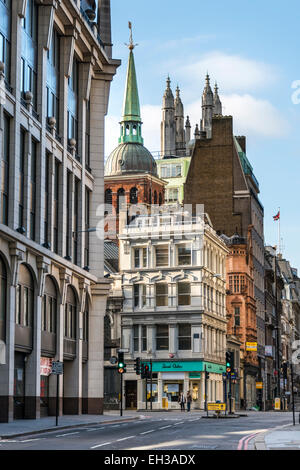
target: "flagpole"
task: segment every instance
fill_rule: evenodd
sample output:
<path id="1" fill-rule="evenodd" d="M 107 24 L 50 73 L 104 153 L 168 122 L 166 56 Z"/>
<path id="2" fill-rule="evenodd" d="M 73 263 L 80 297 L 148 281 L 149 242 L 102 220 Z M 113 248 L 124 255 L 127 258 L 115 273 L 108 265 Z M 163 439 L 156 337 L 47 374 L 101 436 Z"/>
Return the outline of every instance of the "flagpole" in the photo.
<path id="1" fill-rule="evenodd" d="M 280 243 L 281 245 L 280 232 L 280 219 L 281 215 L 280 210 L 280 206 L 278 210 L 279 216 L 279 218 L 278 223 L 279 221 L 278 228 L 278 254 L 281 254 L 281 248 Z"/>

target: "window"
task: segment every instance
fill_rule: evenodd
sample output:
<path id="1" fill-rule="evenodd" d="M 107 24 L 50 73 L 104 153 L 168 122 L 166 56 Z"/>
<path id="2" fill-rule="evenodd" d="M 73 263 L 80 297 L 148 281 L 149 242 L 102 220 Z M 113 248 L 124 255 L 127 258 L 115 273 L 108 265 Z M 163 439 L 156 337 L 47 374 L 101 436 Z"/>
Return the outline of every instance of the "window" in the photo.
<path id="1" fill-rule="evenodd" d="M 86 169 L 90 172 L 91 172 L 90 163 L 90 117 L 90 100 L 86 100 L 86 125 L 85 144 L 85 163 Z"/>
<path id="2" fill-rule="evenodd" d="M 50 276 L 46 276 L 45 285 L 43 301 L 42 308 L 42 331 L 45 331 L 49 333 L 56 333 L 56 322 L 57 300 L 57 293 L 55 285 Z"/>
<path id="3" fill-rule="evenodd" d="M 176 188 L 172 188 L 168 190 L 167 194 L 167 198 L 168 202 L 177 202 L 178 200 L 178 189 Z"/>
<path id="4" fill-rule="evenodd" d="M 139 325 L 134 325 L 133 328 L 133 348 L 134 352 L 138 352 L 139 350 Z"/>
<path id="5" fill-rule="evenodd" d="M 181 350 L 191 350 L 191 325 L 189 324 L 180 324 L 178 327 L 178 349 Z"/>
<path id="6" fill-rule="evenodd" d="M 24 182 L 25 172 L 25 136 L 26 136 L 25 132 L 22 128 L 20 134 L 20 143 L 19 166 L 19 209 L 18 224 L 19 228 L 23 228 L 24 226 L 24 188 L 25 180 Z"/>
<path id="7" fill-rule="evenodd" d="M 22 263 L 19 270 L 19 283 L 17 287 L 16 302 L 16 323 L 21 326 L 28 327 L 33 327 L 34 307 L 34 288 L 32 276 L 28 268 Z"/>
<path id="8" fill-rule="evenodd" d="M 83 311 L 82 317 L 83 323 L 82 321 L 83 328 L 83 332 L 82 337 L 83 341 L 88 342 L 89 336 L 89 313 L 88 302 L 86 299 L 86 304 L 84 312 Z"/>
<path id="9" fill-rule="evenodd" d="M 31 175 L 30 182 L 30 203 L 29 201 L 30 209 L 30 238 L 35 241 L 36 221 L 36 183 L 37 161 L 37 142 L 33 140 L 31 150 L 31 166 L 30 177 Z"/>
<path id="10" fill-rule="evenodd" d="M 85 231 L 86 229 L 85 236 L 85 240 L 84 261 L 84 266 L 87 267 L 89 266 L 89 248 L 90 242 L 88 229 L 90 228 L 90 190 L 87 188 L 85 188 Z"/>
<path id="11" fill-rule="evenodd" d="M 190 305 L 191 303 L 191 288 L 190 283 L 185 282 L 182 282 L 178 283 L 178 305 Z"/>
<path id="12" fill-rule="evenodd" d="M 66 227 L 66 256 L 70 261 L 71 259 L 71 252 L 72 254 L 71 247 L 72 242 L 71 233 L 71 225 L 72 209 L 71 211 L 72 203 L 72 195 L 73 177 L 72 173 L 68 170 L 67 171 L 67 207 L 66 216 L 67 220 Z"/>
<path id="13" fill-rule="evenodd" d="M 164 306 L 168 306 L 168 285 L 165 283 L 160 283 L 156 284 L 156 306 L 159 307 Z"/>
<path id="14" fill-rule="evenodd" d="M 60 39 L 57 31 L 53 28 L 51 45 L 47 55 L 47 77 L 46 81 L 47 93 L 47 117 L 54 117 L 56 120 L 56 128 L 59 133 L 59 93 L 60 51 Z"/>
<path id="15" fill-rule="evenodd" d="M 78 76 L 79 64 L 76 58 L 74 56 L 73 63 L 72 72 L 71 76 L 68 81 L 68 105 L 67 103 L 68 111 L 68 139 L 75 139 L 78 145 L 78 95 L 79 91 L 78 84 Z"/>
<path id="16" fill-rule="evenodd" d="M 105 212 L 107 212 L 109 214 L 113 213 L 112 212 L 112 190 L 110 189 L 106 189 L 105 192 Z"/>
<path id="17" fill-rule="evenodd" d="M 147 328 L 146 326 L 142 326 L 142 352 L 148 351 L 147 350 Z"/>
<path id="18" fill-rule="evenodd" d="M 10 148 L 9 150 L 10 142 L 10 120 L 8 116 L 4 113 L 3 126 L 3 148 L 1 164 L 1 208 L 0 221 L 4 224 L 8 225 L 8 212 L 9 190 L 9 172 Z"/>
<path id="19" fill-rule="evenodd" d="M 0 259 L 0 340 L 4 341 L 5 343 L 6 337 L 6 321 L 7 301 L 7 274 L 6 267 L 2 258 L 1 256 Z"/>
<path id="20" fill-rule="evenodd" d="M 130 203 L 133 204 L 137 204 L 138 202 L 138 191 L 136 187 L 134 187 L 130 189 Z"/>
<path id="21" fill-rule="evenodd" d="M 157 202 L 157 192 L 155 189 L 154 194 L 154 203 L 156 206 Z"/>
<path id="22" fill-rule="evenodd" d="M 141 308 L 139 307 L 144 307 L 146 304 L 146 285 L 144 284 L 135 284 L 134 287 L 134 307 Z"/>
<path id="23" fill-rule="evenodd" d="M 134 251 L 134 267 L 136 268 L 147 267 L 147 248 L 135 248 Z"/>
<path id="24" fill-rule="evenodd" d="M 161 267 L 170 265 L 169 264 L 169 247 L 167 246 L 158 246 L 155 248 L 156 258 L 156 267 Z"/>
<path id="25" fill-rule="evenodd" d="M 240 326 L 240 307 L 235 307 L 234 310 L 234 325 L 236 326 Z"/>
<path id="26" fill-rule="evenodd" d="M 33 98 L 33 106 L 36 110 L 37 98 L 37 49 L 38 27 L 38 7 L 34 0 L 27 0 L 27 7 L 25 17 L 22 21 L 23 31 L 21 56 L 21 90 L 23 94 L 28 91 L 32 92 Z"/>
<path id="27" fill-rule="evenodd" d="M 162 197 L 162 193 L 159 193 L 159 206 L 163 205 L 162 204 L 163 198 Z"/>
<path id="28" fill-rule="evenodd" d="M 168 350 L 169 348 L 169 330 L 168 325 L 157 325 L 156 328 L 156 350 Z"/>
<path id="29" fill-rule="evenodd" d="M 177 177 L 181 177 L 181 165 L 177 164 L 168 164 L 170 165 L 165 165 L 161 167 L 161 177 L 164 178 Z"/>
<path id="30" fill-rule="evenodd" d="M 0 25 L 0 61 L 5 64 L 5 68 L 4 73 L 5 79 L 8 83 L 10 80 L 10 71 L 11 49 L 11 6 L 12 0 L 0 0 L 0 16 L 1 20 Z"/>
<path id="31" fill-rule="evenodd" d="M 56 159 L 55 158 L 54 167 L 54 188 L 53 195 L 54 193 L 53 210 L 53 249 L 55 253 L 58 253 L 58 235 L 59 217 L 59 213 L 60 195 L 59 191 L 60 169 L 60 162 Z"/>
<path id="32" fill-rule="evenodd" d="M 178 264 L 179 266 L 186 265 L 191 265 L 191 246 L 189 245 L 178 245 L 177 251 L 178 257 Z"/>
<path id="33" fill-rule="evenodd" d="M 74 188 L 74 201 L 73 222 L 73 229 L 74 231 L 72 235 L 73 247 L 73 256 L 74 264 L 78 264 L 79 260 L 78 251 L 78 242 L 79 224 L 79 220 L 80 216 L 79 211 L 81 192 L 81 183 L 79 179 L 75 177 Z"/>
<path id="34" fill-rule="evenodd" d="M 120 209 L 124 208 L 123 207 L 125 196 L 125 190 L 123 188 L 119 188 L 117 192 L 117 214 L 119 214 Z"/>
<path id="35" fill-rule="evenodd" d="M 75 294 L 71 286 L 68 286 L 67 290 L 67 294 L 65 306 L 65 317 L 64 332 L 64 336 L 68 339 L 70 339 L 75 340 L 77 335 L 76 334 L 76 324 L 77 304 Z"/>

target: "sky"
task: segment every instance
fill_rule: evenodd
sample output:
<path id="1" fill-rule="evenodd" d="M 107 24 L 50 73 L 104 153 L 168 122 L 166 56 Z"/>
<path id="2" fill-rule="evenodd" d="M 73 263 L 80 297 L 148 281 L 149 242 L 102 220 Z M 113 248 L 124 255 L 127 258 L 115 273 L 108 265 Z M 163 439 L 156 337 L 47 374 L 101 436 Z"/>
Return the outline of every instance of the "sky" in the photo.
<path id="1" fill-rule="evenodd" d="M 170 75 L 174 95 L 177 84 L 180 88 L 185 114 L 190 116 L 192 131 L 201 118 L 201 99 L 207 70 L 211 78 L 212 87 L 217 80 L 224 115 L 232 115 L 235 135 L 247 135 L 247 156 L 253 167 L 253 171 L 260 184 L 260 199 L 265 209 L 265 245 L 278 245 L 278 222 L 272 221 L 280 206 L 281 218 L 281 243 L 283 256 L 290 261 L 292 266 L 300 269 L 299 237 L 300 233 L 300 65 L 300 45 L 299 28 L 300 4 L 298 0 L 281 1 L 277 0 L 215 0 L 211 2 L 200 0 L 111 0 L 113 57 L 122 61 L 111 86 L 108 114 L 106 118 L 106 132 L 105 151 L 106 157 L 118 145 L 119 123 L 121 117 L 128 56 L 128 50 L 125 45 L 129 40 L 128 20 L 132 22 L 134 42 L 138 44 L 134 51 L 143 126 L 144 145 L 153 153 L 160 151 L 160 129 L 162 98 L 166 85 L 166 77 Z"/>

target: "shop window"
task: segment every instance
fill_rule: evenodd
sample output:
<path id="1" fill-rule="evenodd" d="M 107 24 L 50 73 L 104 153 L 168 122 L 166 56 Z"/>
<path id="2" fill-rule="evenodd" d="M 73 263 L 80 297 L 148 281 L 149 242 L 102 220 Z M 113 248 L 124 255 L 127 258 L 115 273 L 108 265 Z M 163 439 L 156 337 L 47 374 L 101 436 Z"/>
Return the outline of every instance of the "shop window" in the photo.
<path id="1" fill-rule="evenodd" d="M 191 287 L 190 283 L 185 282 L 182 282 L 178 283 L 178 305 L 182 306 L 185 305 L 190 305 L 191 303 Z"/>
<path id="2" fill-rule="evenodd" d="M 156 267 L 161 267 L 170 265 L 169 264 L 169 247 L 167 246 L 158 246 L 155 248 L 156 262 Z"/>
<path id="3" fill-rule="evenodd" d="M 157 325 L 156 328 L 156 350 L 160 350 L 167 351 L 169 348 L 169 330 L 168 325 Z"/>
<path id="4" fill-rule="evenodd" d="M 159 283 L 157 284 L 156 285 L 156 305 L 157 307 L 168 306 L 168 285 L 165 283 Z"/>
<path id="5" fill-rule="evenodd" d="M 191 246 L 189 245 L 178 245 L 177 249 L 178 263 L 179 266 L 187 265 L 191 265 Z"/>
<path id="6" fill-rule="evenodd" d="M 178 327 L 178 349 L 181 350 L 191 350 L 191 325 L 189 324 L 180 324 Z"/>

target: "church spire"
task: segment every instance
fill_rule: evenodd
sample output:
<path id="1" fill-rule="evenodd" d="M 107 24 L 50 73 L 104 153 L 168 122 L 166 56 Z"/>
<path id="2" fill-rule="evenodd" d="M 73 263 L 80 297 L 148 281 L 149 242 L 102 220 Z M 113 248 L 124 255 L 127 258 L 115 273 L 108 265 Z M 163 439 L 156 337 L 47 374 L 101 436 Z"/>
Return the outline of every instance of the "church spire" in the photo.
<path id="1" fill-rule="evenodd" d="M 211 136 L 212 125 L 213 105 L 213 93 L 210 86 L 210 78 L 207 72 L 206 79 L 206 84 L 203 92 L 202 99 L 202 115 L 201 130 L 206 132 L 206 135 L 209 139 Z"/>
<path id="2" fill-rule="evenodd" d="M 137 44 L 133 44 L 132 33 L 132 27 L 131 22 L 129 22 L 130 36 L 129 44 L 126 44 L 129 49 L 129 56 L 126 81 L 122 115 L 121 128 L 121 135 L 119 139 L 119 143 L 130 142 L 140 143 L 143 144 L 143 139 L 141 133 L 141 126 L 142 122 L 141 119 L 139 98 L 133 50 Z"/>

